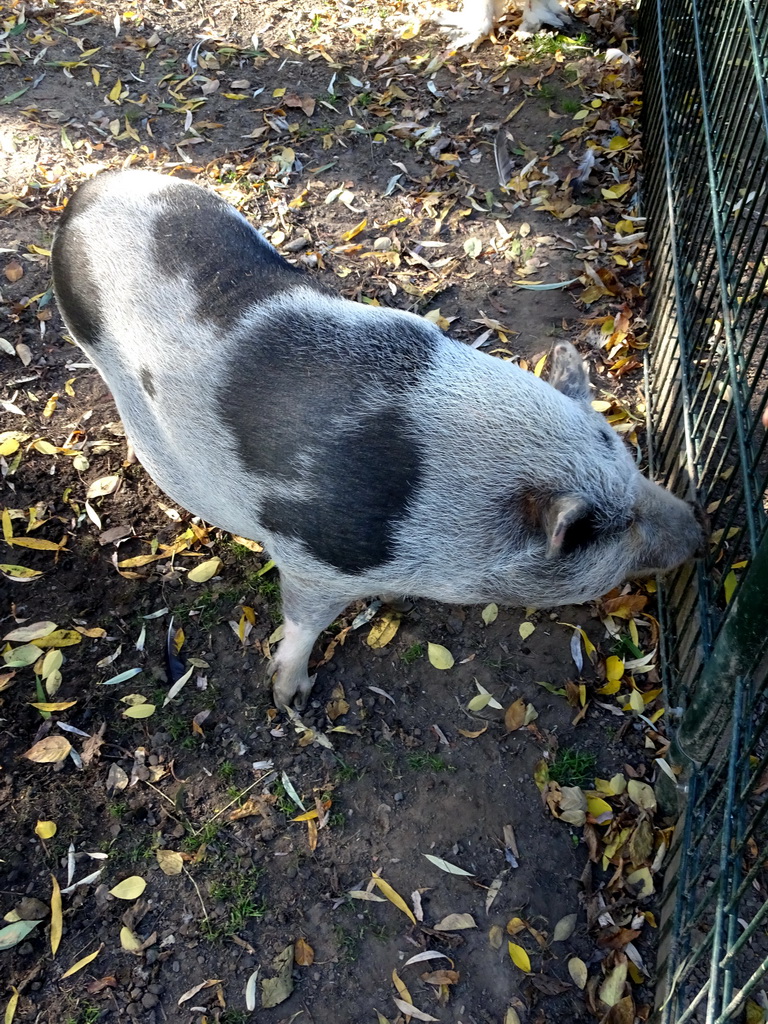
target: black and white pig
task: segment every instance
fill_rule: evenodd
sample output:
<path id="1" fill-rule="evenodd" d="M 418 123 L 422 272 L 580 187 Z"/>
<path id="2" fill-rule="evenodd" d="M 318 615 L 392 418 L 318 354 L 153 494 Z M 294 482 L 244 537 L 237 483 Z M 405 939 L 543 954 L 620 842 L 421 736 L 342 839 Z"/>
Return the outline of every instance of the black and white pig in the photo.
<path id="1" fill-rule="evenodd" d="M 203 187 L 160 174 L 135 170 L 101 174 L 82 186 L 66 207 L 53 246 L 53 279 L 58 304 L 70 333 L 91 358 L 111 389 L 129 438 L 149 474 L 172 499 L 213 525 L 263 542 L 280 569 L 285 633 L 273 664 L 275 701 L 281 706 L 309 694 L 308 658 L 319 633 L 353 601 L 372 596 L 412 595 L 447 602 L 543 607 L 589 601 L 630 577 L 671 569 L 695 555 L 704 539 L 692 507 L 640 474 L 623 442 L 591 407 L 586 367 L 571 344 L 555 345 L 550 382 L 456 341 L 416 314 L 351 302 L 333 294 L 284 259 L 237 211 Z"/>

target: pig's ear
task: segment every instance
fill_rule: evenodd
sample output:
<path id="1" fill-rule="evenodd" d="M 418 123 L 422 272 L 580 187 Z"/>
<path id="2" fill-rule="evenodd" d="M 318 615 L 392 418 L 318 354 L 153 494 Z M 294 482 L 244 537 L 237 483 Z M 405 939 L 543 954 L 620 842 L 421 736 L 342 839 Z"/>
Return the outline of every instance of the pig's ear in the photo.
<path id="1" fill-rule="evenodd" d="M 591 507 L 582 497 L 575 495 L 563 495 L 552 499 L 543 517 L 543 526 L 547 535 L 546 558 L 552 558 L 570 550 L 585 540 L 591 529 Z M 572 536 L 568 537 L 570 531 Z"/>
<path id="2" fill-rule="evenodd" d="M 590 403 L 590 385 L 587 365 L 572 344 L 565 342 L 559 342 L 552 349 L 552 363 L 549 378 L 549 383 L 563 394 L 577 401 L 585 403 Z"/>

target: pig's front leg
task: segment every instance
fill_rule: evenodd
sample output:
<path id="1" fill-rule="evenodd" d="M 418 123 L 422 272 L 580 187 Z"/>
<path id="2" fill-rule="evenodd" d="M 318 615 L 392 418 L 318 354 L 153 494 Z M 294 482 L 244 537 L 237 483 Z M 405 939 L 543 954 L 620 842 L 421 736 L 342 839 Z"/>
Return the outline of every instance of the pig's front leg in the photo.
<path id="1" fill-rule="evenodd" d="M 503 13 L 506 0 L 464 0 L 460 11 L 441 11 L 435 20 L 446 30 L 452 44 L 457 48 L 473 46 L 488 36 Z"/>
<path id="2" fill-rule="evenodd" d="M 517 31 L 518 36 L 524 38 L 540 31 L 543 25 L 558 28 L 565 26 L 569 19 L 557 0 L 525 0 L 523 7 L 523 15 L 521 23 Z"/>
<path id="3" fill-rule="evenodd" d="M 284 621 L 284 635 L 270 668 L 273 678 L 273 694 L 276 706 L 290 706 L 294 701 L 299 708 L 304 705 L 314 683 L 314 677 L 308 676 L 308 661 L 317 637 L 350 603 L 350 598 L 331 595 L 281 570 L 281 590 Z"/>

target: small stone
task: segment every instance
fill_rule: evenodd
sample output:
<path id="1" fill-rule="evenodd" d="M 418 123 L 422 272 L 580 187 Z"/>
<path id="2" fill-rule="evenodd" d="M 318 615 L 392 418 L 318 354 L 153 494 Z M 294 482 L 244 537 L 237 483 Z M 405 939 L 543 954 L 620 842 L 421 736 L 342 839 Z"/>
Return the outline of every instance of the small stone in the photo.
<path id="1" fill-rule="evenodd" d="M 150 1009 L 157 1005 L 159 1001 L 158 995 L 148 992 L 143 995 L 141 1002 L 142 1006 L 146 1009 Z"/>

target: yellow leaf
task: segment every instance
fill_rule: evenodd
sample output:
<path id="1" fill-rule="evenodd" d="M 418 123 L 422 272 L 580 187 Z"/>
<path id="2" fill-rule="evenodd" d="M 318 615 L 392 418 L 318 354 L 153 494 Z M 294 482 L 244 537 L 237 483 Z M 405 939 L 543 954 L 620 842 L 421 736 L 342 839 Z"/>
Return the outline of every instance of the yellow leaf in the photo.
<path id="1" fill-rule="evenodd" d="M 93 627 L 89 628 L 78 626 L 76 630 L 83 635 L 90 638 L 102 638 L 106 636 L 106 631 L 100 627 Z"/>
<path id="2" fill-rule="evenodd" d="M 108 94 L 108 98 L 111 102 L 115 103 L 119 100 L 122 90 L 122 83 L 119 77 L 117 81 Z"/>
<path id="3" fill-rule="evenodd" d="M 726 576 L 724 582 L 724 590 L 726 603 L 730 603 L 731 600 L 738 584 L 738 578 L 735 572 L 732 569 Z"/>
<path id="4" fill-rule="evenodd" d="M 587 795 L 587 807 L 590 814 L 596 818 L 606 814 L 613 816 L 613 809 L 606 801 L 599 797 L 592 797 Z"/>
<path id="5" fill-rule="evenodd" d="M 621 136 L 615 136 L 609 141 L 608 149 L 612 151 L 619 151 L 625 149 L 630 145 L 630 141 L 626 138 Z"/>
<path id="6" fill-rule="evenodd" d="M 34 707 L 40 711 L 51 712 L 65 710 L 75 705 L 78 701 L 63 701 L 61 702 L 30 702 L 30 706 Z"/>
<path id="7" fill-rule="evenodd" d="M 568 962 L 568 970 L 571 977 L 577 987 L 582 990 L 585 988 L 588 978 L 588 973 L 586 965 L 583 960 L 577 957 L 573 957 Z"/>
<path id="8" fill-rule="evenodd" d="M 319 817 L 319 813 L 316 808 L 309 811 L 303 813 L 290 820 L 298 822 L 308 821 Z"/>
<path id="9" fill-rule="evenodd" d="M 259 553 L 263 551 L 263 546 L 257 542 L 251 540 L 238 535 L 232 535 L 232 540 L 238 544 L 244 546 L 255 553 Z"/>
<path id="10" fill-rule="evenodd" d="M 38 820 L 34 831 L 37 836 L 42 839 L 47 839 L 51 838 L 56 834 L 57 826 L 55 822 L 47 820 Z"/>
<path id="11" fill-rule="evenodd" d="M 46 737 L 33 745 L 23 756 L 36 763 L 55 763 L 63 760 L 68 756 L 71 749 L 71 744 L 66 738 L 60 735 L 52 735 Z"/>
<path id="12" fill-rule="evenodd" d="M 32 579 L 43 575 L 42 572 L 23 566 L 12 564 L 0 563 L 0 571 L 12 578 L 21 579 Z"/>
<path id="13" fill-rule="evenodd" d="M 286 88 L 276 88 L 273 92 L 273 98 L 282 98 L 286 92 Z"/>
<path id="14" fill-rule="evenodd" d="M 133 568 L 142 567 L 153 562 L 169 556 L 166 553 L 154 554 L 148 554 L 136 556 L 117 562 L 118 568 Z"/>
<path id="15" fill-rule="evenodd" d="M 371 648 L 376 649 L 385 647 L 395 636 L 399 628 L 401 620 L 400 614 L 391 611 L 387 611 L 373 624 L 367 638 L 367 643 Z"/>
<path id="16" fill-rule="evenodd" d="M 52 954 L 55 956 L 61 940 L 63 928 L 62 904 L 60 886 L 55 876 L 51 875 L 53 889 L 51 899 L 51 917 L 50 940 Z"/>
<path id="17" fill-rule="evenodd" d="M 627 975 L 627 962 L 619 964 L 612 970 L 599 989 L 599 999 L 608 1006 L 614 1006 L 623 996 Z"/>
<path id="18" fill-rule="evenodd" d="M 513 1007 L 509 1007 L 506 1012 L 504 1019 L 504 1024 L 521 1024 L 519 1016 L 517 1012 Z"/>
<path id="19" fill-rule="evenodd" d="M 49 633 L 44 636 L 31 641 L 32 645 L 38 648 L 58 648 L 76 645 L 82 641 L 82 636 L 79 631 L 73 630 L 60 629 Z"/>
<path id="20" fill-rule="evenodd" d="M 215 557 L 201 562 L 188 572 L 187 579 L 196 583 L 202 583 L 207 581 L 218 573 L 222 563 L 220 558 Z"/>
<path id="21" fill-rule="evenodd" d="M 41 538 L 19 537 L 15 537 L 12 542 L 13 545 L 37 550 L 58 551 L 61 549 L 61 544 Z"/>
<path id="22" fill-rule="evenodd" d="M 652 811 L 656 809 L 656 798 L 653 788 L 648 784 L 635 779 L 630 779 L 627 786 L 627 792 L 632 802 L 645 810 Z"/>
<path id="23" fill-rule="evenodd" d="M 40 439 L 33 442 L 32 447 L 37 451 L 43 454 L 53 455 L 61 450 L 45 439 Z"/>
<path id="24" fill-rule="evenodd" d="M 110 890 L 110 894 L 119 899 L 126 900 L 135 900 L 143 894 L 147 884 L 145 880 L 139 876 L 130 876 L 119 883 Z"/>
<path id="25" fill-rule="evenodd" d="M 7 544 L 11 544 L 13 540 L 13 530 L 11 516 L 7 508 L 2 511 L 2 527 L 4 539 Z"/>
<path id="26" fill-rule="evenodd" d="M 31 644 L 27 644 L 11 649 L 7 649 L 3 654 L 3 660 L 7 667 L 16 668 L 25 667 L 34 663 L 40 656 L 40 652 L 38 648 Z"/>
<path id="27" fill-rule="evenodd" d="M 142 719 L 150 717 L 156 711 L 156 705 L 148 703 L 139 703 L 127 708 L 122 714 L 123 717 L 134 719 Z"/>
<path id="28" fill-rule="evenodd" d="M 416 925 L 416 920 L 414 914 L 399 894 L 376 872 L 372 872 L 372 879 L 383 895 L 399 909 Z"/>
<path id="29" fill-rule="evenodd" d="M 629 704 L 633 711 L 639 714 L 645 713 L 645 703 L 643 699 L 643 695 L 634 689 L 630 694 L 629 699 Z"/>
<path id="30" fill-rule="evenodd" d="M 489 625 L 497 619 L 498 615 L 498 607 L 495 603 L 491 603 L 483 608 L 481 615 L 483 620 L 486 625 Z"/>
<path id="31" fill-rule="evenodd" d="M 45 655 L 42 661 L 42 665 L 40 671 L 41 676 L 46 679 L 61 668 L 64 659 L 60 649 L 51 649 Z"/>
<path id="32" fill-rule="evenodd" d="M 611 682 L 619 681 L 623 677 L 624 671 L 624 661 L 620 658 L 616 656 L 610 656 L 606 661 L 606 677 Z"/>
<path id="33" fill-rule="evenodd" d="M 528 637 L 534 632 L 536 627 L 533 623 L 527 622 L 522 622 L 519 627 L 519 633 L 522 639 L 526 639 Z"/>
<path id="34" fill-rule="evenodd" d="M 95 68 L 91 68 L 91 73 L 94 84 L 98 87 L 100 83 L 101 76 L 99 70 Z"/>
<path id="35" fill-rule="evenodd" d="M 401 999 L 407 1001 L 405 1002 L 413 1004 L 413 999 L 407 987 L 395 969 L 393 969 L 391 975 L 393 983 Z"/>
<path id="36" fill-rule="evenodd" d="M 751 1000 L 747 1000 L 746 1011 L 745 1024 L 766 1024 L 766 1011 L 758 1004 Z"/>
<path id="37" fill-rule="evenodd" d="M 470 913 L 455 913 L 448 915 L 433 926 L 436 931 L 451 931 L 477 928 L 476 922 Z"/>
<path id="38" fill-rule="evenodd" d="M 15 986 L 11 986 L 12 994 L 6 1007 L 4 1018 L 4 1024 L 12 1024 L 15 1013 L 18 1003 L 20 994 L 18 990 Z"/>
<path id="39" fill-rule="evenodd" d="M 531 967 L 529 955 L 523 947 L 510 941 L 508 945 L 509 954 L 513 962 L 518 968 L 526 973 L 531 973 Z"/>
<path id="40" fill-rule="evenodd" d="M 367 225 L 367 216 L 353 228 L 341 235 L 342 239 L 346 241 L 350 241 L 362 231 L 364 230 Z"/>
<path id="41" fill-rule="evenodd" d="M 78 961 L 63 974 L 62 973 L 60 981 L 73 975 L 89 964 L 96 958 L 103 948 L 103 944 L 94 952 Z"/>
<path id="42" fill-rule="evenodd" d="M 613 695 L 620 689 L 621 685 L 620 680 L 614 680 L 605 684 L 596 690 L 597 693 L 603 695 Z"/>
<path id="43" fill-rule="evenodd" d="M 138 952 L 142 947 L 142 941 L 127 927 L 125 926 L 120 929 L 120 942 L 123 949 L 130 952 Z"/>
<path id="44" fill-rule="evenodd" d="M 533 372 L 535 377 L 541 377 L 543 371 L 547 361 L 548 355 L 546 352 L 537 362 L 534 368 Z"/>
<path id="45" fill-rule="evenodd" d="M 181 873 L 183 869 L 183 858 L 181 854 L 175 851 L 164 849 L 157 849 L 156 854 L 157 862 L 164 874 L 171 876 L 177 875 Z"/>
<path id="46" fill-rule="evenodd" d="M 448 649 L 441 645 L 432 643 L 428 643 L 428 658 L 433 667 L 442 670 L 447 670 L 453 667 L 454 663 L 454 657 Z"/>
<path id="47" fill-rule="evenodd" d="M 483 694 L 478 694 L 469 701 L 466 708 L 471 711 L 479 711 L 485 708 L 490 702 L 492 698 L 491 694 L 487 693 Z"/>

